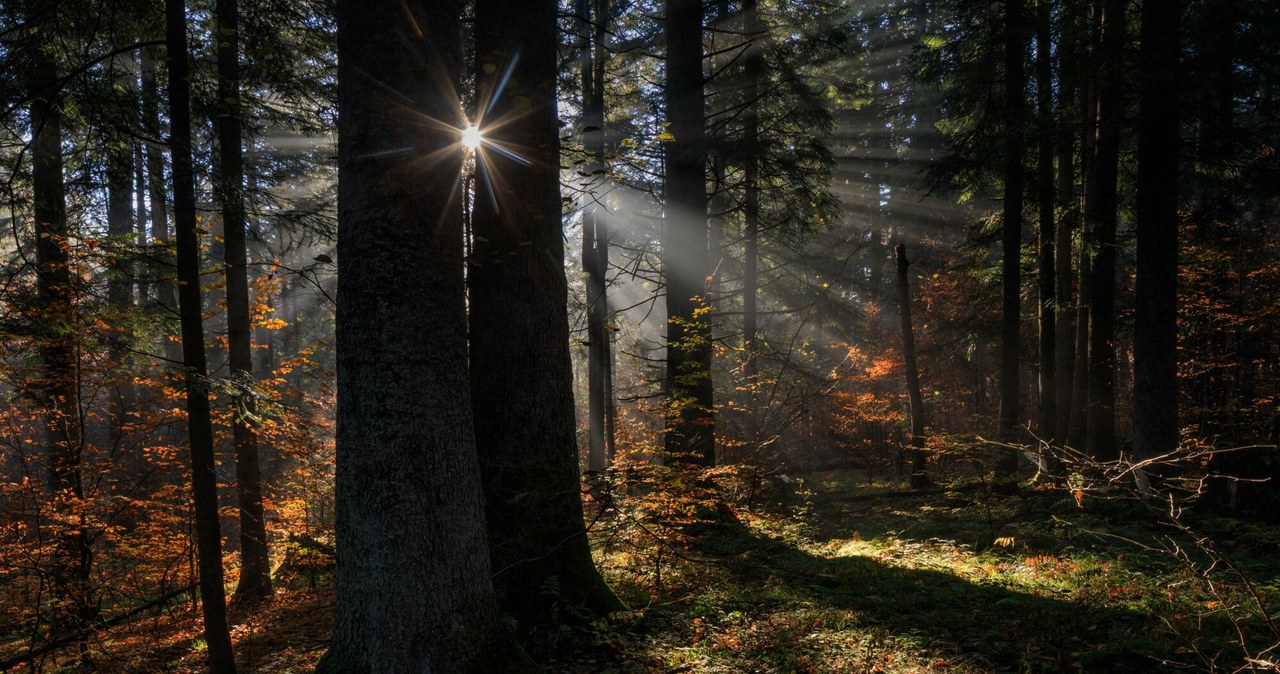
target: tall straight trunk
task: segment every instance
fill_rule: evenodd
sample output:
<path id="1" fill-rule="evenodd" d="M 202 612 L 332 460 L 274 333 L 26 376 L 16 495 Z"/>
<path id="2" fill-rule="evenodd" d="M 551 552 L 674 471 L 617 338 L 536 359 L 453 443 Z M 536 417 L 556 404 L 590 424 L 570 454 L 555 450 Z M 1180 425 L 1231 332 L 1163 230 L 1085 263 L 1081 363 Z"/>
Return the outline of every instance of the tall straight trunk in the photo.
<path id="1" fill-rule="evenodd" d="M 481 667 L 504 641 L 493 592 L 468 377 L 461 201 L 458 187 L 463 157 L 456 130 L 464 124 L 457 91 L 461 60 L 461 0 L 341 0 L 337 3 L 339 144 L 337 337 L 336 618 L 330 649 L 316 669 L 322 673 L 498 671 Z"/>
<path id="2" fill-rule="evenodd" d="M 1079 51 L 1074 18 L 1064 8 L 1060 21 L 1060 56 L 1058 60 L 1059 82 L 1057 149 L 1057 207 L 1061 215 L 1055 229 L 1055 303 L 1057 313 L 1055 327 L 1056 426 L 1052 435 L 1056 444 L 1067 444 L 1073 398 L 1075 360 L 1075 306 L 1072 293 L 1073 263 L 1073 230 L 1078 228 L 1080 210 L 1076 200 L 1076 170 L 1074 134 L 1068 130 L 1074 126 L 1070 118 L 1078 101 L 1078 68 L 1075 64 Z"/>
<path id="3" fill-rule="evenodd" d="M 903 352 L 911 420 L 910 424 L 911 430 L 912 463 L 910 485 L 913 489 L 929 487 L 930 482 L 926 473 L 926 426 L 911 313 L 908 269 L 909 265 L 904 244 L 897 244 L 895 251 L 896 257 L 900 320 L 903 343 Z"/>
<path id="4" fill-rule="evenodd" d="M 673 138 L 665 142 L 664 222 L 662 262 L 666 288 L 667 320 L 666 377 L 667 401 L 664 440 L 666 459 L 673 464 L 715 465 L 715 450 L 710 328 L 704 307 L 706 285 L 708 234 L 706 209 L 704 107 L 702 60 L 703 3 L 699 0 L 666 0 L 665 18 L 667 53 L 665 72 L 667 129 Z"/>
<path id="5" fill-rule="evenodd" d="M 119 138 L 108 139 L 110 147 L 106 160 L 108 197 L 107 228 L 111 247 L 117 250 L 110 263 L 108 279 L 108 301 L 116 311 L 123 313 L 133 307 L 133 272 L 127 261 L 131 256 L 129 248 L 134 241 L 134 218 L 132 189 L 134 177 L 133 146 Z M 113 356 L 117 360 L 122 357 L 128 339 L 127 335 L 119 334 L 112 340 Z"/>
<path id="6" fill-rule="evenodd" d="M 163 136 L 159 111 L 161 99 L 157 77 L 159 55 L 151 48 L 143 48 L 142 53 L 142 105 L 143 123 L 147 132 L 154 140 L 146 144 L 147 187 L 150 204 L 150 236 L 156 251 L 153 256 L 166 266 L 160 270 L 160 275 L 167 276 L 173 273 L 168 252 L 172 239 L 170 231 L 165 158 L 161 143 L 157 140 Z M 177 317 L 178 307 L 175 285 L 162 280 L 153 285 L 161 313 L 166 324 Z M 171 363 L 176 364 L 182 362 L 181 345 L 172 340 L 164 339 L 165 358 Z"/>
<path id="7" fill-rule="evenodd" d="M 603 210 L 596 201 L 601 195 L 602 181 L 591 185 L 592 189 L 583 208 L 581 260 L 585 276 L 588 307 L 588 470 L 596 474 L 609 468 L 607 399 L 611 394 L 606 388 L 610 335 L 606 325 L 608 312 L 606 282 L 608 243 Z M 588 181 L 596 181 L 596 172 L 604 169 L 603 94 L 603 47 L 601 43 L 604 15 L 601 11 L 607 0 L 577 0 L 582 22 L 580 68 L 584 106 L 583 120 L 585 149 L 590 158 L 585 173 L 592 176 Z"/>
<path id="8" fill-rule="evenodd" d="M 747 407 L 745 435 L 748 442 L 757 442 L 759 433 L 757 391 L 759 385 L 758 342 L 758 316 L 760 201 L 760 174 L 762 146 L 760 138 L 759 106 L 764 69 L 763 53 L 766 36 L 756 0 L 743 0 L 742 9 L 745 33 L 748 40 L 745 70 L 742 142 L 743 149 L 744 227 L 743 315 L 743 371 L 748 391 L 749 401 Z"/>
<path id="9" fill-rule="evenodd" d="M 1021 289 L 1020 266 L 1024 172 L 1022 161 L 1024 146 L 1023 134 L 1025 73 L 1024 68 L 1024 0 L 1005 0 L 1005 73 L 1004 104 L 1008 122 L 1005 134 L 1002 254 L 1002 319 L 1001 342 L 1000 431 L 1004 440 L 1014 440 L 1019 423 L 1020 293 Z M 1001 449 L 995 467 L 998 477 L 1011 477 L 1017 472 L 1017 449 Z"/>
<path id="10" fill-rule="evenodd" d="M 229 372 L 236 392 L 232 399 L 236 407 L 232 420 L 239 513 L 241 570 L 235 593 L 236 598 L 264 597 L 272 592 L 264 513 L 258 440 L 253 420 L 256 414 L 251 336 L 252 327 L 250 318 L 242 137 L 242 110 L 240 101 L 238 35 L 239 14 L 237 0 L 218 0 L 216 8 L 218 111 L 215 123 L 219 145 L 219 174 L 216 184 L 222 208 L 224 239 Z"/>
<path id="11" fill-rule="evenodd" d="M 133 142 L 134 186 L 134 218 L 135 240 L 139 250 L 144 249 L 147 243 L 147 230 L 149 222 L 149 215 L 146 204 L 147 186 L 147 178 L 144 149 L 141 142 Z M 145 305 L 147 298 L 147 285 L 139 278 L 136 285 L 137 296 L 140 305 Z M 146 128 L 140 127 L 138 133 L 146 133 Z"/>
<path id="12" fill-rule="evenodd" d="M 1179 443 L 1177 363 L 1178 154 L 1179 62 L 1179 25 L 1183 2 L 1142 0 L 1140 70 L 1143 76 L 1140 94 L 1137 190 L 1137 269 L 1135 293 L 1134 356 L 1134 451 L 1138 457 L 1151 457 L 1173 451 Z"/>
<path id="13" fill-rule="evenodd" d="M 1076 315 L 1074 340 L 1075 364 L 1073 375 L 1072 403 L 1067 436 L 1067 445 L 1075 449 L 1084 450 L 1088 430 L 1089 370 L 1090 365 L 1089 352 L 1090 317 L 1089 302 L 1092 273 L 1092 261 L 1089 244 L 1092 237 L 1086 233 L 1078 254 L 1078 281 Z"/>
<path id="14" fill-rule="evenodd" d="M 1121 123 L 1123 115 L 1122 79 L 1125 38 L 1125 0 L 1102 0 L 1101 44 L 1098 59 L 1099 96 L 1097 126 L 1097 143 L 1086 208 L 1087 223 L 1093 233 L 1093 254 L 1089 301 L 1089 323 L 1088 424 L 1085 450 L 1093 457 L 1104 460 L 1116 459 L 1115 380 L 1116 357 L 1114 338 L 1118 200 L 1117 189 Z"/>
<path id="15" fill-rule="evenodd" d="M 37 321 L 40 342 L 39 355 L 44 374 L 39 393 L 45 416 L 50 494 L 61 513 L 58 519 L 64 527 L 57 530 L 58 546 L 53 570 L 55 590 L 69 605 L 68 613 L 55 618 L 77 626 L 97 614 L 91 579 L 93 554 L 83 513 L 77 516 L 74 511 L 83 497 L 81 462 L 83 443 L 78 350 L 75 340 L 75 286 L 66 245 L 69 238 L 62 147 L 63 137 L 62 114 L 56 66 L 42 58 L 34 65 L 31 91 L 30 118 L 32 139 L 31 158 L 37 294 L 41 313 Z"/>
<path id="16" fill-rule="evenodd" d="M 1039 439 L 1052 443 L 1056 440 L 1057 414 L 1056 300 L 1055 283 L 1055 213 L 1056 203 L 1054 163 L 1054 138 L 1053 71 L 1051 59 L 1051 14 L 1049 0 L 1037 0 L 1036 43 L 1036 60 L 1038 136 L 1037 178 L 1038 234 L 1039 386 Z"/>
<path id="17" fill-rule="evenodd" d="M 1089 348 L 1092 265 L 1095 232 L 1087 217 L 1091 193 L 1095 186 L 1092 176 L 1096 167 L 1097 124 L 1098 118 L 1098 86 L 1093 63 L 1098 50 L 1097 39 L 1090 35 L 1085 6 L 1091 4 L 1093 0 L 1077 0 L 1070 5 L 1075 9 L 1075 26 L 1080 33 L 1079 43 L 1088 56 L 1088 74 L 1078 81 L 1080 96 L 1080 165 L 1082 192 L 1077 202 L 1080 215 L 1081 239 L 1078 254 L 1078 281 L 1076 310 L 1075 361 L 1071 410 L 1068 431 L 1068 445 L 1075 449 L 1084 450 L 1088 428 L 1089 374 L 1090 365 Z"/>
<path id="18" fill-rule="evenodd" d="M 478 422 L 475 431 L 483 483 L 494 581 L 500 607 L 526 627 L 555 624 L 561 604 L 584 607 L 603 614 L 622 607 L 594 565 L 587 540 L 580 494 L 561 227 L 558 124 L 556 109 L 557 36 L 555 3 L 523 0 L 478 0 L 476 7 L 476 52 L 481 71 L 495 73 L 481 87 L 486 113 L 478 124 L 489 140 L 478 149 L 477 165 L 495 189 L 475 202 L 473 214 L 473 262 L 468 275 L 470 296 L 471 400 Z M 522 162 L 497 151 L 493 147 L 519 148 Z M 553 581 L 557 591 L 546 592 Z"/>
<path id="19" fill-rule="evenodd" d="M 190 71 L 187 41 L 185 0 L 166 0 L 166 29 L 169 82 L 170 147 L 172 156 L 175 230 L 182 344 L 199 573 L 208 666 L 216 674 L 232 674 L 235 667 L 226 614 L 216 472 L 206 367 L 192 149 L 189 79 Z"/>

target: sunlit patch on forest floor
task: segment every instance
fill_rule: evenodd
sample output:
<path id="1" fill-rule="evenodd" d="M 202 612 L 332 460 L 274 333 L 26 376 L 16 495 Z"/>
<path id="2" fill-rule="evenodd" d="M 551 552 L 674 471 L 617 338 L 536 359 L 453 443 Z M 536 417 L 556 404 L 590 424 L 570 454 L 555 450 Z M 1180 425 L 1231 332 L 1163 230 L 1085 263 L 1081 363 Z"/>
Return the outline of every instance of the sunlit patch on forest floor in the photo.
<path id="1" fill-rule="evenodd" d="M 1182 561 L 1158 548 L 1170 533 L 1149 507 L 1133 501 L 1077 500 L 1062 491 L 1024 489 L 1019 495 L 999 495 L 974 482 L 916 493 L 854 483 L 848 474 L 829 474 L 777 483 L 747 504 L 737 497 L 729 504 L 641 489 L 598 518 L 592 532 L 602 569 L 631 609 L 607 621 L 581 622 L 566 613 L 564 626 L 532 635 L 526 648 L 550 672 L 605 674 L 643 673 L 1084 672 L 1235 671 L 1244 664 L 1238 642 L 1243 632 L 1254 655 L 1264 652 L 1267 632 L 1223 572 L 1215 595 Z M 310 672 L 323 652 L 332 627 L 333 587 L 322 578 L 318 588 L 283 589 L 265 603 L 232 607 L 233 635 L 241 671 L 277 674 Z M 196 672 L 204 670 L 198 622 L 188 602 L 98 635 L 91 655 L 101 672 Z M 1280 606 L 1280 528 L 1204 516 L 1195 521 L 1250 578 L 1273 616 Z M 71 671 L 65 649 L 43 671 Z"/>
<path id="2" fill-rule="evenodd" d="M 608 658 L 574 662 L 558 658 L 562 670 L 580 672 L 1141 672 L 1179 669 L 1232 671 L 1243 662 L 1221 595 L 1208 594 L 1199 578 L 1173 556 L 1153 549 L 1168 534 L 1148 507 L 1134 502 L 1085 501 L 1082 507 L 1065 491 L 1027 491 L 1002 497 L 975 483 L 918 494 L 870 489 L 839 475 L 797 482 L 789 493 L 776 493 L 769 504 L 689 525 L 660 560 L 657 550 L 638 551 L 614 541 L 604 545 L 604 564 L 635 613 L 602 630 Z M 1272 614 L 1280 605 L 1280 530 L 1225 520 L 1201 520 L 1262 586 Z M 1251 645 L 1255 654 L 1269 645 L 1260 638 Z M 1248 632 L 1253 618 L 1238 623 Z"/>

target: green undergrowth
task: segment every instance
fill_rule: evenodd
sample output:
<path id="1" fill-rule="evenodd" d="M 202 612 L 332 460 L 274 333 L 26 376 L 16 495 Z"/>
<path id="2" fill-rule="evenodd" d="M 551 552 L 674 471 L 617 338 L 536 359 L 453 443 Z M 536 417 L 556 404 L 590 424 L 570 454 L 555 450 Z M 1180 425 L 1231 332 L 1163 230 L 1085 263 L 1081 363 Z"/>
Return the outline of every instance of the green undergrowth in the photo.
<path id="1" fill-rule="evenodd" d="M 707 481 L 702 496 L 674 496 L 655 487 L 614 499 L 591 531 L 602 569 L 631 610 L 533 645 L 535 657 L 562 672 L 1060 672 L 1236 671 L 1249 655 L 1261 663 L 1269 660 L 1266 620 L 1249 603 L 1256 597 L 1275 616 L 1280 560 L 1276 528 L 1210 518 L 1197 522 L 1254 584 L 1250 592 L 1225 569 L 1204 570 L 1210 559 L 1185 536 L 1159 521 L 1158 511 L 1136 502 L 1076 499 L 1066 492 L 1045 489 L 998 496 L 980 484 L 962 484 L 916 493 L 888 487 L 856 486 L 852 476 L 839 474 L 776 482 L 748 507 Z"/>

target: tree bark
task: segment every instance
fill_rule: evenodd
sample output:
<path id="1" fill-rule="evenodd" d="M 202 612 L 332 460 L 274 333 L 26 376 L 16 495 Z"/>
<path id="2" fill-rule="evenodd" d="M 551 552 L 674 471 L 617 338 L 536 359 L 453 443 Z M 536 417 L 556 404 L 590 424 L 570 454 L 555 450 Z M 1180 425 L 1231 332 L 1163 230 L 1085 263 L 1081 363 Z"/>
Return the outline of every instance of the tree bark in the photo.
<path id="1" fill-rule="evenodd" d="M 1178 162 L 1179 58 L 1179 25 L 1183 2 L 1142 0 L 1140 123 L 1138 134 L 1137 213 L 1137 267 L 1135 292 L 1133 425 L 1135 455 L 1144 458 L 1172 452 L 1179 443 L 1177 359 Z"/>
<path id="2" fill-rule="evenodd" d="M 759 414 L 757 397 L 759 385 L 758 338 L 759 239 L 760 221 L 760 170 L 762 162 L 762 146 L 760 137 L 759 102 L 765 64 L 763 54 L 766 37 L 766 29 L 759 16 L 759 8 L 756 0 L 743 0 L 742 7 L 747 44 L 744 78 L 744 99 L 742 141 L 743 151 L 744 227 L 743 316 L 743 371 L 748 393 L 746 436 L 748 442 L 759 442 Z"/>
<path id="3" fill-rule="evenodd" d="M 164 151 L 158 139 L 163 135 L 159 111 L 161 99 L 157 79 L 157 56 L 152 48 L 143 48 L 142 53 L 142 114 L 147 133 L 157 140 L 148 143 L 145 151 L 148 179 L 147 184 L 151 206 L 150 213 L 151 240 L 156 251 L 153 257 L 163 260 L 163 272 L 172 273 L 172 267 L 168 249 L 172 241 L 169 225 Z M 154 285 L 163 320 L 168 325 L 177 317 L 178 309 L 175 285 L 162 279 Z M 173 364 L 180 364 L 182 357 L 180 343 L 164 338 L 165 358 Z"/>
<path id="4" fill-rule="evenodd" d="M 1020 262 L 1024 173 L 1022 158 L 1024 148 L 1023 131 L 1025 74 L 1023 69 L 1025 49 L 1024 39 L 1025 25 L 1023 0 L 1005 0 L 1005 78 L 1004 101 L 1008 123 L 1005 138 L 1002 255 L 1002 318 L 1001 341 L 1000 430 L 1003 439 L 1010 441 L 1015 439 L 1019 423 L 1020 293 L 1021 289 Z M 1018 455 L 1016 449 L 1001 449 L 995 465 L 997 476 L 1010 479 L 1016 474 Z"/>
<path id="5" fill-rule="evenodd" d="M 504 644 L 492 586 L 468 378 L 461 202 L 457 186 L 463 158 L 456 131 L 463 123 L 457 88 L 461 59 L 461 1 L 339 0 L 338 5 L 339 200 L 337 330 L 336 616 L 334 637 L 316 672 L 331 673 L 482 671 Z"/>
<path id="6" fill-rule="evenodd" d="M 715 465 L 715 449 L 710 330 L 705 304 L 708 234 L 706 208 L 704 118 L 702 51 L 703 6 L 701 0 L 667 0 L 665 5 L 666 63 L 666 113 L 672 138 L 665 141 L 664 225 L 662 259 L 668 317 L 666 383 L 667 400 L 664 440 L 666 460 L 672 464 Z"/>
<path id="7" fill-rule="evenodd" d="M 114 251 L 109 262 L 108 285 L 108 301 L 114 310 L 124 316 L 133 306 L 133 272 L 128 262 L 131 255 L 130 247 L 134 241 L 134 220 L 132 186 L 134 177 L 133 146 L 118 134 L 108 134 L 109 149 L 106 156 L 108 205 L 107 214 L 107 232 L 110 239 L 110 249 Z M 129 338 L 125 332 L 114 334 L 112 341 L 113 361 L 123 359 Z"/>
<path id="8" fill-rule="evenodd" d="M 1078 201 L 1080 214 L 1081 238 L 1078 254 L 1078 285 L 1077 289 L 1074 384 L 1067 440 L 1070 447 L 1080 450 L 1085 450 L 1088 429 L 1090 367 L 1091 363 L 1089 347 L 1093 250 L 1096 233 L 1089 220 L 1088 213 L 1091 194 L 1096 187 L 1093 175 L 1097 165 L 1096 158 L 1098 109 L 1098 79 L 1093 72 L 1093 64 L 1098 48 L 1096 39 L 1089 35 L 1088 7 L 1094 0 L 1074 0 L 1070 6 L 1074 11 L 1069 15 L 1080 34 L 1079 41 L 1083 61 L 1087 62 L 1087 74 L 1078 81 L 1080 96 L 1080 165 L 1082 193 Z"/>
<path id="9" fill-rule="evenodd" d="M 608 315 L 606 280 L 608 261 L 608 233 L 605 212 L 597 202 L 602 195 L 598 189 L 606 183 L 597 172 L 604 170 L 604 103 L 603 98 L 604 72 L 604 23 L 607 11 L 607 0 L 579 0 L 578 5 L 582 20 L 580 68 L 584 106 L 583 123 L 584 148 L 590 159 L 585 166 L 590 189 L 583 207 L 581 260 L 585 276 L 588 308 L 588 471 L 595 473 L 604 472 L 610 466 L 609 412 L 607 401 L 612 392 L 606 386 L 608 370 L 612 368 L 610 353 L 610 332 L 606 326 Z"/>
<path id="10" fill-rule="evenodd" d="M 1114 338 L 1118 200 L 1117 190 L 1121 124 L 1123 113 L 1122 80 L 1125 37 L 1125 0 L 1102 0 L 1102 36 L 1098 60 L 1099 94 L 1097 126 L 1097 142 L 1086 207 L 1087 223 L 1092 231 L 1093 258 L 1090 283 L 1089 312 L 1088 424 L 1085 443 L 1087 453 L 1102 460 L 1116 459 L 1115 388 L 1116 355 Z"/>
<path id="11" fill-rule="evenodd" d="M 488 136 L 477 152 L 477 167 L 488 187 L 482 186 L 473 210 L 473 256 L 468 275 L 470 296 L 471 402 L 477 418 L 476 437 L 483 481 L 494 582 L 501 608 L 526 627 L 555 624 L 561 605 L 581 606 L 602 614 L 622 607 L 593 564 L 584 525 L 574 415 L 561 219 L 558 124 L 556 109 L 557 39 L 555 3 L 521 0 L 477 0 L 476 47 L 480 72 L 494 72 L 480 84 L 485 113 L 478 126 Z M 518 160 L 494 148 L 511 148 L 520 154 Z"/>
<path id="12" fill-rule="evenodd" d="M 898 244 L 895 249 L 897 265 L 897 277 L 899 293 L 899 304 L 905 372 L 910 407 L 911 427 L 912 466 L 909 486 L 914 489 L 922 489 L 931 486 L 926 471 L 926 426 L 924 414 L 923 399 L 918 371 L 916 349 L 911 314 L 909 277 L 908 272 L 909 263 L 904 244 Z"/>
<path id="13" fill-rule="evenodd" d="M 1080 214 L 1076 194 L 1075 134 L 1069 130 L 1075 126 L 1071 117 L 1079 103 L 1079 66 L 1075 62 L 1082 58 L 1077 40 L 1078 33 L 1074 16 L 1064 8 L 1060 20 L 1059 92 L 1057 166 L 1057 206 L 1061 216 L 1055 227 L 1056 323 L 1055 368 L 1057 413 L 1053 437 L 1056 444 L 1067 444 L 1075 379 L 1075 322 L 1076 306 L 1073 297 L 1073 232 L 1078 229 Z"/>
<path id="14" fill-rule="evenodd" d="M 1036 43 L 1036 62 L 1038 132 L 1037 184 L 1038 224 L 1039 396 L 1039 438 L 1052 444 L 1056 440 L 1057 414 L 1056 295 L 1055 288 L 1056 198 L 1054 176 L 1054 138 L 1053 71 L 1051 59 L 1051 21 L 1050 6 L 1048 0 L 1037 0 Z"/>
<path id="15" fill-rule="evenodd" d="M 53 565 L 53 580 L 58 598 L 67 602 L 70 610 L 54 619 L 80 625 L 97 613 L 91 580 L 93 555 L 84 514 L 74 515 L 84 494 L 81 470 L 84 419 L 81 409 L 78 348 L 76 342 L 76 288 L 67 247 L 70 237 L 63 170 L 63 118 L 56 64 L 41 56 L 33 67 L 30 95 L 32 193 L 37 277 L 39 355 L 43 371 L 39 394 L 45 417 L 49 478 L 48 487 L 58 522 L 55 529 L 58 542 Z"/>
<path id="16" fill-rule="evenodd" d="M 241 569 L 234 597 L 239 598 L 265 597 L 272 592 L 262 490 L 259 446 L 254 419 L 256 412 L 250 318 L 242 137 L 242 110 L 240 101 L 238 32 L 239 16 L 237 0 L 218 0 L 216 7 L 218 110 L 215 123 L 219 145 L 219 173 L 216 184 L 223 217 L 228 343 L 228 357 L 235 409 L 232 420 L 240 530 L 239 534 Z"/>
<path id="17" fill-rule="evenodd" d="M 187 42 L 185 0 L 166 0 L 166 31 L 169 72 L 170 140 L 172 159 L 179 302 L 194 505 L 198 553 L 199 576 L 208 664 L 214 674 L 233 674 L 235 667 L 226 614 L 217 490 L 216 462 L 214 452 L 205 354 L 192 148 L 189 79 L 190 71 Z"/>

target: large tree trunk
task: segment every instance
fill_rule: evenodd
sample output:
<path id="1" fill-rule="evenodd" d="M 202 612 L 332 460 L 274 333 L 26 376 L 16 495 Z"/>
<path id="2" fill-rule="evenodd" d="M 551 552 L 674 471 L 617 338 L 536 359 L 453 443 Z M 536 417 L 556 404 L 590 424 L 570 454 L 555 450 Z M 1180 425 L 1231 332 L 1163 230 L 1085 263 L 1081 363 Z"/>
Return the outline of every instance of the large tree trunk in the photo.
<path id="1" fill-rule="evenodd" d="M 199 566 L 199 581 L 209 668 L 216 674 L 231 674 L 235 668 L 226 614 L 218 506 L 216 464 L 214 452 L 205 354 L 192 150 L 186 13 L 184 0 L 166 0 L 167 53 L 169 69 L 170 143 L 172 158 L 177 263 L 183 359 L 186 381 L 186 400 Z"/>
<path id="2" fill-rule="evenodd" d="M 903 352 L 910 409 L 911 426 L 912 467 L 909 486 L 914 489 L 925 488 L 931 485 L 926 472 L 926 427 L 911 314 L 909 277 L 908 272 L 909 263 L 904 244 L 899 244 L 896 248 L 897 274 L 901 331 L 903 342 Z"/>
<path id="3" fill-rule="evenodd" d="M 665 27 L 667 48 L 666 71 L 666 112 L 672 139 L 665 142 L 666 172 L 664 188 L 665 220 L 662 246 L 668 322 L 666 379 L 667 401 L 664 445 L 667 462 L 714 466 L 715 448 L 710 329 L 704 303 L 707 275 L 707 234 L 702 54 L 703 6 L 701 0 L 666 0 Z"/>
<path id="4" fill-rule="evenodd" d="M 485 115 L 478 123 L 487 140 L 478 150 L 477 163 L 483 182 L 473 210 L 473 256 L 468 277 L 470 294 L 471 402 L 477 418 L 476 439 L 485 493 L 491 557 L 500 607 L 526 626 L 554 624 L 560 604 L 567 604 L 605 613 L 621 607 L 593 564 L 585 529 L 580 493 L 569 342 L 560 201 L 558 122 L 556 111 L 557 36 L 555 3 L 521 0 L 477 0 L 476 47 L 480 71 L 495 73 L 481 84 Z M 493 148 L 512 148 L 520 154 L 519 161 Z M 556 583 L 556 592 L 546 592 L 550 582 Z"/>
<path id="5" fill-rule="evenodd" d="M 340 0 L 337 5 L 339 74 L 339 201 L 337 329 L 336 620 L 333 641 L 316 671 L 324 673 L 411 672 L 462 672 L 478 670 L 500 641 L 501 628 L 493 594 L 468 379 L 461 202 L 457 186 L 463 158 L 456 131 L 464 122 L 457 104 L 463 5 L 461 1 Z"/>
<path id="6" fill-rule="evenodd" d="M 1177 360 L 1177 325 L 1178 189 L 1179 26 L 1182 2 L 1143 0 L 1142 9 L 1140 124 L 1138 131 L 1137 218 L 1137 263 L 1134 338 L 1134 453 L 1141 458 L 1156 456 L 1175 450 L 1179 442 Z"/>
<path id="7" fill-rule="evenodd" d="M 1122 79 L 1125 38 L 1125 0 L 1102 0 L 1101 46 L 1098 60 L 1099 96 L 1097 126 L 1097 140 L 1086 203 L 1087 223 L 1093 233 L 1092 239 L 1093 255 L 1089 294 L 1089 337 L 1088 400 L 1086 451 L 1093 457 L 1104 460 L 1116 459 L 1115 386 L 1116 355 L 1114 342 L 1118 199 L 1117 191 L 1120 142 L 1120 127 L 1123 115 Z"/>
<path id="8" fill-rule="evenodd" d="M 1007 0 L 1005 6 L 1005 78 L 1004 101 L 1008 122 L 1005 134 L 1002 256 L 1002 318 L 1001 341 L 1000 428 L 1001 437 L 1008 442 L 1015 439 L 1019 423 L 1020 281 L 1020 250 L 1021 244 L 1024 171 L 1022 161 L 1024 146 L 1023 140 L 1025 24 L 1023 0 Z M 1001 449 L 995 467 L 998 476 L 1008 478 L 1016 474 L 1018 454 L 1014 448 Z"/>
<path id="9" fill-rule="evenodd" d="M 235 598 L 266 597 L 272 590 L 265 524 L 258 441 L 253 419 L 256 414 L 251 337 L 252 331 L 249 306 L 242 138 L 242 111 L 239 92 L 238 11 L 237 0 L 218 0 L 216 10 L 217 53 L 219 108 L 216 120 L 219 148 L 218 196 L 222 206 L 225 260 L 228 343 L 230 374 L 235 393 L 232 400 L 236 407 L 232 420 L 240 530 L 239 534 L 241 567 Z"/>

